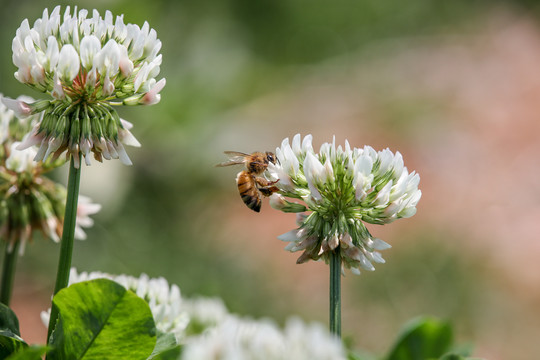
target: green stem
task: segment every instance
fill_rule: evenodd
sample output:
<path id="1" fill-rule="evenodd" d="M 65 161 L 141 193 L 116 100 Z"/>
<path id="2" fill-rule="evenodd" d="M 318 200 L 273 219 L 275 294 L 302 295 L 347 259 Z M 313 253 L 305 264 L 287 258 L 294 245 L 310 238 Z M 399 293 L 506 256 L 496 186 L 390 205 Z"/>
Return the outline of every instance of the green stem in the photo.
<path id="1" fill-rule="evenodd" d="M 13 283 L 15 274 L 16 263 L 18 258 L 18 251 L 20 244 L 18 240 L 14 245 L 10 252 L 8 250 L 9 246 L 7 244 L 5 251 L 3 267 L 2 272 L 2 279 L 0 293 L 0 301 L 7 306 L 9 306 L 13 287 Z"/>
<path id="2" fill-rule="evenodd" d="M 341 261 L 340 248 L 338 247 L 330 254 L 330 332 L 340 338 L 341 336 Z"/>
<path id="3" fill-rule="evenodd" d="M 73 156 L 71 158 L 67 190 L 67 197 L 65 211 L 63 228 L 57 275 L 54 292 L 54 295 L 64 288 L 68 286 L 72 257 L 76 218 L 80 179 L 80 168 L 75 168 L 75 164 Z M 58 310 L 52 305 L 47 338 L 47 343 L 55 326 L 58 315 Z M 80 163 L 80 153 L 79 156 L 79 165 Z"/>

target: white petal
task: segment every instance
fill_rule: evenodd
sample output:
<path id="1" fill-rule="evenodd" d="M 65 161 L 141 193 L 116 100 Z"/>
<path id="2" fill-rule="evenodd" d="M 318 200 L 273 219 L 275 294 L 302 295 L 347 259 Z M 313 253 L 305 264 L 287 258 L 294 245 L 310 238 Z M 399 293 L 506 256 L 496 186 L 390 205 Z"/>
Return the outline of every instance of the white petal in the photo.
<path id="1" fill-rule="evenodd" d="M 96 54 L 94 58 L 94 62 L 95 66 L 100 74 L 104 76 L 108 74 L 111 77 L 115 76 L 118 73 L 119 69 L 120 53 L 119 46 L 114 39 L 110 39 L 100 51 Z"/>
<path id="2" fill-rule="evenodd" d="M 80 63 L 78 54 L 72 44 L 67 44 L 62 47 L 60 51 L 58 64 L 57 69 L 59 73 L 61 79 L 67 82 L 71 83 L 78 73 L 80 68 Z"/>
<path id="3" fill-rule="evenodd" d="M 298 234 L 300 229 L 294 229 L 277 237 L 279 240 L 289 242 L 296 242 L 302 239 L 302 237 L 299 237 Z"/>
<path id="4" fill-rule="evenodd" d="M 46 56 L 48 63 L 47 70 L 50 72 L 54 72 L 58 63 L 59 57 L 59 48 L 57 39 L 53 36 L 49 36 L 48 39 L 47 45 Z"/>
<path id="5" fill-rule="evenodd" d="M 301 138 L 300 134 L 296 134 L 293 138 L 291 147 L 296 156 L 297 155 L 301 154 L 302 151 L 300 142 L 300 138 Z"/>
<path id="6" fill-rule="evenodd" d="M 120 143 L 118 143 L 116 147 L 116 149 L 118 153 L 119 158 L 122 163 L 126 165 L 132 165 L 132 162 L 126 152 L 122 144 Z"/>
<path id="7" fill-rule="evenodd" d="M 94 35 L 88 35 L 83 37 L 80 44 L 81 63 L 86 70 L 93 68 L 93 61 L 95 56 L 101 49 L 101 43 L 99 39 Z"/>
<path id="8" fill-rule="evenodd" d="M 373 249 L 378 250 L 385 250 L 391 248 L 391 245 L 382 240 L 378 238 L 374 238 L 373 240 L 372 238 L 373 243 L 371 246 Z"/>
<path id="9" fill-rule="evenodd" d="M 313 135 L 309 134 L 305 136 L 302 142 L 302 151 L 305 153 L 309 152 L 313 152 L 312 141 L 312 136 Z"/>

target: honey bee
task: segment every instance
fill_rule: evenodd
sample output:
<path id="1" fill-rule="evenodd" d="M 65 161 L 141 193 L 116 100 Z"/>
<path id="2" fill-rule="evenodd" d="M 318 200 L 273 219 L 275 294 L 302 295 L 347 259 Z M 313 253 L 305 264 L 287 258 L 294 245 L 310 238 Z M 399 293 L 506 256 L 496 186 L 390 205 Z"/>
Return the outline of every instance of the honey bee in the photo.
<path id="1" fill-rule="evenodd" d="M 260 212 L 262 201 L 262 195 L 267 197 L 280 190 L 274 184 L 280 180 L 270 181 L 261 176 L 267 168 L 269 163 L 276 164 L 276 156 L 271 152 L 256 152 L 249 154 L 233 151 L 225 151 L 224 153 L 229 156 L 229 160 L 225 162 L 215 165 L 219 167 L 228 166 L 239 164 L 244 164 L 247 169 L 237 173 L 236 181 L 240 195 L 246 206 L 256 212 Z"/>

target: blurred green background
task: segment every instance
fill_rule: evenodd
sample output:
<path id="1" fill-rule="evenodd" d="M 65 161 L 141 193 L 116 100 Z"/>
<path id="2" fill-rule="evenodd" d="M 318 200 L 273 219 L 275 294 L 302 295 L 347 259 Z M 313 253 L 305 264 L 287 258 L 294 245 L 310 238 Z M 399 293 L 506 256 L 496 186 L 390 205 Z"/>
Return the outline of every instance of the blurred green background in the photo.
<path id="1" fill-rule="evenodd" d="M 159 105 L 120 109 L 120 115 L 134 124 L 133 133 L 144 146 L 127 150 L 134 164 L 131 168 L 114 161 L 82 168 L 82 192 L 104 206 L 85 242 L 76 242 L 73 263 L 79 270 L 162 276 L 179 285 L 184 296 L 221 296 L 231 311 L 258 317 L 271 317 L 281 322 L 291 315 L 327 323 L 327 268 L 323 263 L 294 264 L 298 254 L 286 253 L 276 237 L 294 227 L 294 216 L 276 212 L 265 203 L 260 214 L 251 213 L 240 201 L 234 181 L 236 169 L 217 169 L 212 166 L 224 160 L 223 150 L 250 151 L 275 149 L 286 136 L 313 133 L 315 148 L 335 135 L 338 144 L 347 139 L 355 146 L 371 145 L 378 149 L 386 148 L 403 153 L 407 167 L 419 171 L 424 195 L 415 217 L 383 227 L 370 227 L 372 233 L 395 246 L 383 254 L 388 263 L 358 277 L 348 273 L 343 282 L 343 333 L 359 348 L 383 354 L 402 323 L 419 314 L 431 314 L 453 321 L 460 340 L 476 344 L 474 355 L 492 359 L 530 359 L 540 354 L 537 338 L 540 333 L 540 278 L 523 274 L 540 274 L 540 269 L 529 255 L 539 253 L 534 224 L 539 214 L 540 190 L 526 161 L 537 161 L 539 75 L 540 31 L 535 1 L 396 1 L 309 0 L 103 1 L 56 2 L 3 0 L 0 15 L 0 92 L 13 98 L 21 94 L 42 97 L 14 80 L 10 43 L 22 19 L 38 19 L 44 8 L 59 4 L 123 14 L 125 23 L 149 22 L 162 42 L 163 63 L 160 75 L 168 80 Z M 22 330 L 40 342 L 45 330 L 39 327 L 39 311 L 47 307 L 56 268 L 58 246 L 37 237 L 19 262 L 14 307 L 23 318 Z M 60 171 L 53 176 L 65 183 L 66 174 Z"/>

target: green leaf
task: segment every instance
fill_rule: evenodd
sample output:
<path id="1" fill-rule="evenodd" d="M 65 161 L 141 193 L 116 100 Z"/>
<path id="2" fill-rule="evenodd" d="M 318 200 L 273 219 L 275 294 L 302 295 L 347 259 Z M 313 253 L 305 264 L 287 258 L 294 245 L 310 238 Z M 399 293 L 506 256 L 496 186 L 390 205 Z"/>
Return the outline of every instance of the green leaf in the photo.
<path id="1" fill-rule="evenodd" d="M 0 303 L 0 329 L 7 330 L 11 331 L 14 335 L 20 336 L 19 325 L 18 319 L 13 311 L 9 307 L 2 303 Z"/>
<path id="2" fill-rule="evenodd" d="M 158 333 L 156 345 L 153 352 L 147 360 L 176 360 L 180 354 L 181 350 L 181 346 L 177 344 L 176 336 L 172 333 Z"/>
<path id="3" fill-rule="evenodd" d="M 387 360 L 423 360 L 431 358 L 438 358 L 447 352 L 452 342 L 453 335 L 452 330 L 449 324 L 434 318 L 426 317 L 420 317 L 406 324 L 389 354 Z"/>
<path id="4" fill-rule="evenodd" d="M 174 347 L 166 350 L 162 352 L 161 352 L 154 357 L 150 358 L 153 360 L 175 360 L 179 359 L 182 349 L 181 345 L 177 345 Z"/>
<path id="5" fill-rule="evenodd" d="M 46 346 L 41 346 L 33 345 L 31 346 L 26 348 L 13 354 L 6 359 L 7 360 L 40 360 L 42 359 L 42 355 L 44 355 L 48 347 Z"/>
<path id="6" fill-rule="evenodd" d="M 10 355 L 28 346 L 18 335 L 9 330 L 0 330 L 0 359 L 5 359 Z"/>
<path id="7" fill-rule="evenodd" d="M 49 342 L 55 347 L 48 355 L 48 360 L 76 360 L 80 359 L 89 360 L 116 359 L 143 360 L 148 358 L 156 344 L 156 330 L 152 314 L 148 305 L 145 301 L 115 282 L 107 279 L 98 279 L 74 284 L 58 292 L 53 299 L 53 306 L 57 306 L 59 313 L 59 319 Z"/>

